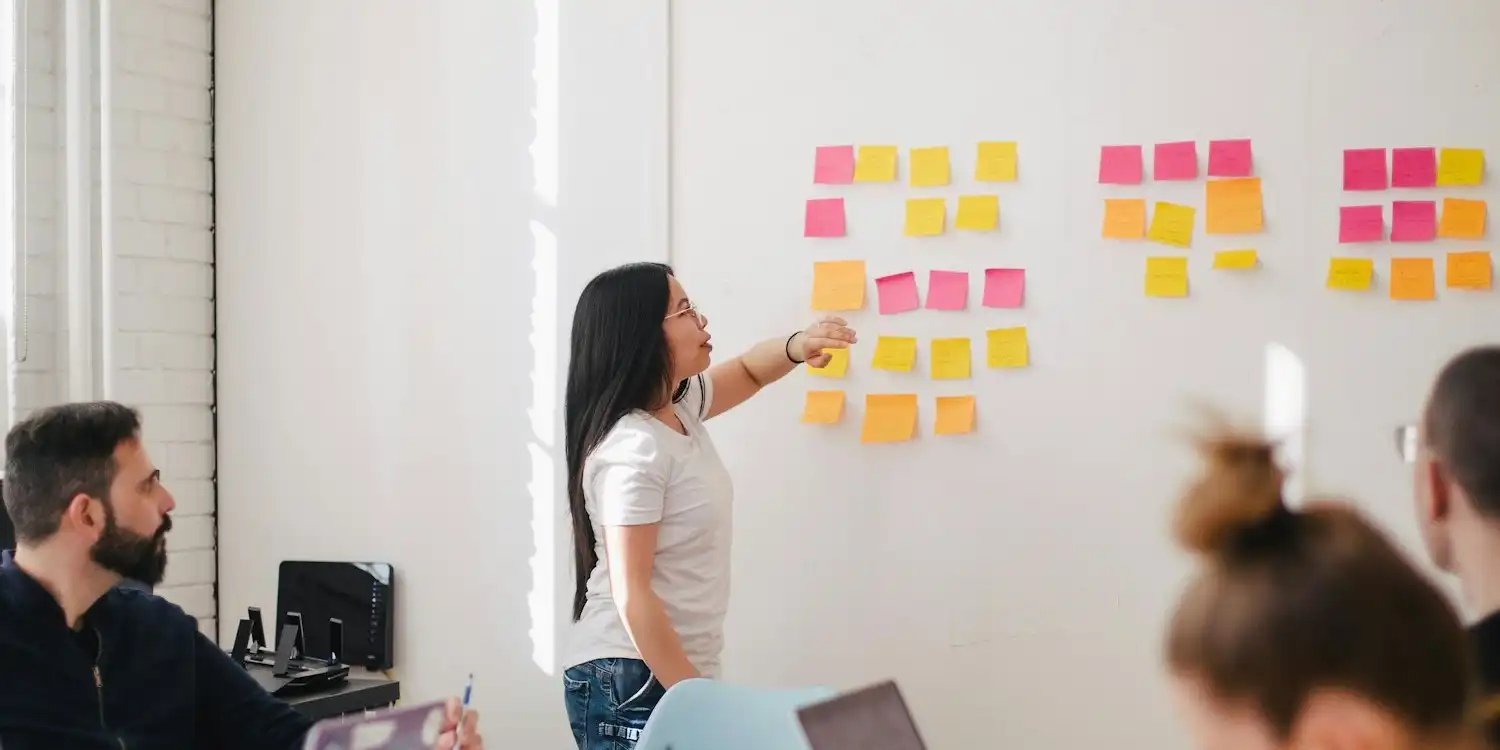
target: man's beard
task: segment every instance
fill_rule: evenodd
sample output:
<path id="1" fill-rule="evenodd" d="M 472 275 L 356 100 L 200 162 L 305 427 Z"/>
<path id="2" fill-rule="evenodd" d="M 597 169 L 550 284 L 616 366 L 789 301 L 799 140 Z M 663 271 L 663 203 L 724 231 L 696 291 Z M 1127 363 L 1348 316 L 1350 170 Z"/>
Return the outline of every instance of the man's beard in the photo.
<path id="1" fill-rule="evenodd" d="M 102 535 L 90 550 L 90 557 L 98 565 L 125 578 L 153 587 L 162 582 L 167 562 L 167 555 L 163 538 L 172 526 L 170 517 L 164 515 L 160 526 L 153 535 L 144 536 L 120 527 L 117 522 L 113 509 L 107 501 L 105 505 L 105 523 Z"/>

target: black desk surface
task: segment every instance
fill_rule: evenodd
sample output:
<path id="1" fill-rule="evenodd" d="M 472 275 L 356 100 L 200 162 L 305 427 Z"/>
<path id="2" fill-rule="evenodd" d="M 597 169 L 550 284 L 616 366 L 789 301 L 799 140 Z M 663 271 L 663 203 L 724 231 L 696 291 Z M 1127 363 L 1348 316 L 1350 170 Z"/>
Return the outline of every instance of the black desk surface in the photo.
<path id="1" fill-rule="evenodd" d="M 384 708 L 394 705 L 400 697 L 400 682 L 378 678 L 356 678 L 352 677 L 328 689 L 304 692 L 288 696 L 283 699 L 304 715 L 314 720 L 319 720 Z"/>

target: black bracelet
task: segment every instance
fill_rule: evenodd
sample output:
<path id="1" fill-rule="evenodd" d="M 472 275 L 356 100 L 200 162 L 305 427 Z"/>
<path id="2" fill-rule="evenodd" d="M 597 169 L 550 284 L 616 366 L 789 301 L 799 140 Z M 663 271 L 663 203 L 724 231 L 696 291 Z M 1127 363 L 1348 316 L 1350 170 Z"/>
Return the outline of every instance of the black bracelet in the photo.
<path id="1" fill-rule="evenodd" d="M 803 332 L 799 331 L 789 336 L 784 346 L 784 350 L 787 357 L 793 364 L 801 364 L 805 361 L 795 359 L 790 352 L 790 345 L 795 336 Z"/>

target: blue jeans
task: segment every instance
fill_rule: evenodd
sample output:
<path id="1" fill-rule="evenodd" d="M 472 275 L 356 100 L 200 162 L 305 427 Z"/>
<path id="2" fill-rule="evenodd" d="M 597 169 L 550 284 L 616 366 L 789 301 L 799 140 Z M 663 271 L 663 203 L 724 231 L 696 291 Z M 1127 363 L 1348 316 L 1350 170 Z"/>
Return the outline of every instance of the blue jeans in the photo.
<path id="1" fill-rule="evenodd" d="M 564 671 L 565 705 L 572 732 L 579 750 L 629 750 L 635 746 L 641 731 L 665 692 L 665 688 L 654 677 L 644 661 L 638 659 L 606 658 L 581 664 Z"/>

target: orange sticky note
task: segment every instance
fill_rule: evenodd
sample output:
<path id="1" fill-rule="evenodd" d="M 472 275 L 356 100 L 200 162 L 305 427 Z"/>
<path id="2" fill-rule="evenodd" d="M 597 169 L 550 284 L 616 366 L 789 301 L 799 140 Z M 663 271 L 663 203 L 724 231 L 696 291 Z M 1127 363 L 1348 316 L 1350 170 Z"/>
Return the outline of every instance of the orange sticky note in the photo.
<path id="1" fill-rule="evenodd" d="M 801 421 L 805 423 L 820 424 L 835 424 L 841 419 L 844 400 L 844 392 L 839 390 L 816 390 L 807 392 Z"/>
<path id="2" fill-rule="evenodd" d="M 861 436 L 861 443 L 880 443 L 901 442 L 911 440 L 914 435 L 917 421 L 917 394 L 867 394 Z"/>
<path id="3" fill-rule="evenodd" d="M 1001 329 L 991 329 L 987 331 L 987 366 L 991 368 L 1023 368 L 1029 366 L 1029 348 L 1026 327 L 1013 327 Z"/>
<path id="4" fill-rule="evenodd" d="M 1325 284 L 1327 288 L 1346 291 L 1363 291 L 1370 289 L 1373 278 L 1373 260 L 1369 258 L 1331 258 Z"/>
<path id="5" fill-rule="evenodd" d="M 822 350 L 831 356 L 828 364 L 820 368 L 810 366 L 806 368 L 811 375 L 829 378 L 842 378 L 847 374 L 850 358 L 850 348 L 844 348 L 833 348 Z"/>
<path id="6" fill-rule="evenodd" d="M 1438 236 L 1445 238 L 1470 239 L 1480 239 L 1484 236 L 1487 210 L 1485 201 L 1450 198 L 1444 198 L 1442 205 L 1442 212 L 1438 228 Z"/>
<path id="7" fill-rule="evenodd" d="M 898 152 L 897 146 L 859 146 L 854 175 L 854 182 L 887 182 L 896 180 Z"/>
<path id="8" fill-rule="evenodd" d="M 975 397 L 971 395 L 963 396 L 940 396 L 936 398 L 936 415 L 934 429 L 934 435 L 968 434 L 973 431 L 975 416 Z"/>
<path id="9" fill-rule="evenodd" d="M 1211 180 L 1206 183 L 1206 232 L 1210 234 L 1235 234 L 1260 232 L 1263 227 L 1263 213 L 1261 183 L 1260 178 L 1241 178 L 1235 179 Z"/>
<path id="10" fill-rule="evenodd" d="M 865 261 L 824 261 L 814 263 L 814 279 L 812 305 L 813 310 L 834 311 L 858 310 L 863 307 L 865 290 Z"/>
<path id="11" fill-rule="evenodd" d="M 911 148 L 910 157 L 909 181 L 911 186 L 924 187 L 944 186 L 950 183 L 950 166 L 948 148 L 944 147 Z"/>
<path id="12" fill-rule="evenodd" d="M 1434 262 L 1432 258 L 1392 258 L 1390 264 L 1390 298 L 1394 300 L 1435 300 L 1435 277 Z"/>
<path id="13" fill-rule="evenodd" d="M 1490 290 L 1492 283 L 1492 265 L 1490 253 L 1486 251 L 1464 251 L 1447 254 L 1446 275 L 1446 285 L 1450 288 L 1477 290 Z"/>
<path id="14" fill-rule="evenodd" d="M 1148 230 L 1148 238 L 1153 241 L 1182 248 L 1190 248 L 1196 211 L 1193 207 L 1159 201 L 1155 205 L 1155 209 Z"/>
<path id="15" fill-rule="evenodd" d="M 1146 226 L 1146 205 L 1144 199 L 1104 199 L 1105 207 L 1102 236 L 1109 239 L 1144 239 Z"/>

